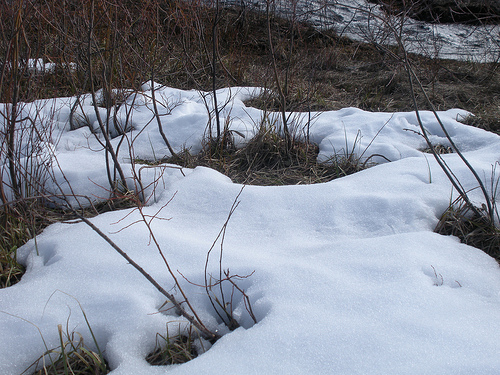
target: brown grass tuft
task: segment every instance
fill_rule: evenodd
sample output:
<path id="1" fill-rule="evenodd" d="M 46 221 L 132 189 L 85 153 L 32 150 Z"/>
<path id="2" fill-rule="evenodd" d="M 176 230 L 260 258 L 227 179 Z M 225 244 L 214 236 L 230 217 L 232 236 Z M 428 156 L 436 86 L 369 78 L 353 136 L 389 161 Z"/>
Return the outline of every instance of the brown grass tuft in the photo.
<path id="1" fill-rule="evenodd" d="M 460 199 L 457 199 L 445 212 L 440 219 L 434 232 L 445 235 L 453 235 L 459 238 L 461 242 L 482 250 L 486 253 L 494 258 L 500 263 L 500 230 L 490 220 L 484 208 L 477 208 L 477 211 L 483 215 L 479 216 Z"/>
<path id="2" fill-rule="evenodd" d="M 157 334 L 157 339 L 155 349 L 146 358 L 146 360 L 150 365 L 157 366 L 175 364 L 181 364 L 189 361 L 197 357 L 198 354 L 193 343 L 193 339 L 190 334 L 189 336 L 179 335 L 175 337 L 169 337 L 169 335 L 164 336 L 160 334 Z"/>
<path id="3" fill-rule="evenodd" d="M 210 150 L 204 150 L 197 155 L 193 155 L 189 151 L 185 150 L 173 157 L 162 160 L 158 163 L 170 163 L 189 168 L 193 168 L 197 166 L 205 166 L 216 170 L 231 178 L 233 182 L 242 184 L 267 186 L 276 185 L 292 185 L 322 183 L 357 172 L 369 166 L 361 164 L 355 154 L 335 156 L 325 163 L 318 162 L 317 158 L 319 149 L 316 144 L 293 138 L 291 148 L 284 139 L 272 129 L 267 129 L 263 127 L 254 138 L 240 148 L 228 148 L 224 153 L 214 156 Z"/>
<path id="4" fill-rule="evenodd" d="M 82 336 L 78 333 L 74 332 L 64 334 L 61 325 L 58 326 L 61 347 L 48 350 L 26 370 L 20 375 L 30 374 L 33 368 L 39 368 L 32 375 L 67 375 L 71 374 L 86 375 L 103 375 L 108 374 L 110 370 L 100 351 L 96 352 L 91 349 L 85 344 Z"/>

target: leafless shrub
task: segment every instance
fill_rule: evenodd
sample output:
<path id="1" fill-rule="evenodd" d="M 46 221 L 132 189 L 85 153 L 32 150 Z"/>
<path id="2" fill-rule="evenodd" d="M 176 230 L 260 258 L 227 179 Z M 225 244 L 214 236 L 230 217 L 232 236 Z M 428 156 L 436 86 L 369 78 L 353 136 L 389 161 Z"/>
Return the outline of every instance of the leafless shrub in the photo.
<path id="1" fill-rule="evenodd" d="M 428 150 L 432 153 L 437 163 L 459 195 L 444 214 L 436 228 L 436 232 L 457 235 L 463 242 L 480 248 L 498 259 L 498 214 L 495 200 L 497 189 L 493 184 L 490 192 L 486 187 L 485 182 L 457 146 L 441 120 L 415 69 L 411 58 L 407 51 L 402 35 L 402 25 L 395 27 L 393 22 L 384 21 L 387 28 L 391 30 L 398 44 L 398 49 L 393 51 L 383 46 L 379 46 L 400 61 L 406 72 L 410 90 L 411 98 L 418 123 L 420 127 L 420 133 L 424 138 L 428 146 Z M 434 115 L 449 144 L 449 150 L 456 154 L 474 178 L 483 197 L 482 207 L 477 207 L 471 200 L 469 192 L 464 187 L 453 171 L 441 155 L 440 148 L 432 144 L 420 117 L 420 108 L 417 102 L 417 94 L 424 98 Z M 408 17 L 408 13 L 404 13 L 403 17 Z"/>

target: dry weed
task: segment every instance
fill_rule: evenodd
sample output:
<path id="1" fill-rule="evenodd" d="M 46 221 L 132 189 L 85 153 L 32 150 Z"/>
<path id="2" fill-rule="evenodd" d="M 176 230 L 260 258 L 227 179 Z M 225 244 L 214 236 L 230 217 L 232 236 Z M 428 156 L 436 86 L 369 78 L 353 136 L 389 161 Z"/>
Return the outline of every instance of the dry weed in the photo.
<path id="1" fill-rule="evenodd" d="M 103 357 L 102 353 L 98 350 L 94 351 L 85 344 L 82 336 L 78 333 L 74 332 L 64 334 L 60 324 L 58 327 L 60 343 L 60 347 L 48 350 L 26 370 L 20 375 L 30 374 L 33 368 L 38 368 L 32 375 L 103 375 L 111 372 Z"/>
<path id="2" fill-rule="evenodd" d="M 184 167 L 193 168 L 197 166 L 204 166 L 212 168 L 230 177 L 233 182 L 242 184 L 267 186 L 276 185 L 292 185 L 322 183 L 354 173 L 368 166 L 360 164 L 354 155 L 342 156 L 338 155 L 325 163 L 318 162 L 317 158 L 319 150 L 318 146 L 312 143 L 293 139 L 292 148 L 288 148 L 286 141 L 273 131 L 263 129 L 243 147 L 229 151 L 219 157 L 214 157 L 210 153 L 202 152 L 195 156 L 185 150 L 174 157 L 165 159 L 158 162 L 174 163 Z"/>
<path id="3" fill-rule="evenodd" d="M 470 209 L 461 199 L 457 199 L 445 212 L 440 219 L 435 229 L 436 233 L 447 235 L 453 235 L 459 238 L 461 242 L 480 249 L 500 262 L 500 230 L 490 221 L 489 217 L 484 208 L 476 208 L 476 211 L 483 215 L 479 216 Z"/>
<path id="4" fill-rule="evenodd" d="M 198 354 L 193 341 L 194 339 L 192 330 L 190 329 L 186 335 L 178 335 L 171 338 L 167 331 L 166 335 L 157 334 L 155 349 L 146 357 L 146 361 L 150 364 L 154 366 L 177 364 L 181 364 L 189 361 L 197 357 Z"/>

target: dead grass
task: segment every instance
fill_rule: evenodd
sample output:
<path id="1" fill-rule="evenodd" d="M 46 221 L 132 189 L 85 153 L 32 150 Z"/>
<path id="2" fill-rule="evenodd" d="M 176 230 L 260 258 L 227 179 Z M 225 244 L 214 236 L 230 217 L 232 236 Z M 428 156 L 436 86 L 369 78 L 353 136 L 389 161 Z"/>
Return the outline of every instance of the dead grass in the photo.
<path id="1" fill-rule="evenodd" d="M 500 230 L 489 219 L 485 209 L 477 208 L 481 216 L 479 216 L 475 213 L 459 198 L 447 209 L 440 219 L 434 232 L 445 235 L 453 235 L 459 238 L 461 242 L 482 250 L 489 255 L 494 258 L 500 263 Z"/>
<path id="2" fill-rule="evenodd" d="M 276 61 L 282 74 L 289 68 L 287 99 L 287 109 L 293 111 L 314 111 L 335 110 L 352 106 L 371 111 L 413 111 L 412 103 L 409 99 L 410 89 L 401 61 L 396 58 L 398 51 L 394 49 L 395 56 L 387 53 L 373 45 L 353 41 L 338 36 L 331 30 L 318 31 L 306 25 L 301 25 L 301 37 L 296 39 L 293 57 L 289 62 L 283 57 Z M 497 63 L 482 64 L 449 60 L 439 60 L 417 55 L 411 55 L 412 62 L 434 106 L 439 110 L 454 108 L 463 108 L 482 118 L 479 126 L 491 131 L 500 131 L 498 102 L 500 98 L 498 91 L 500 80 Z M 273 89 L 270 58 L 262 34 L 258 29 L 262 26 L 261 22 L 250 18 L 245 26 L 253 30 L 254 37 L 245 43 L 241 41 L 237 56 L 228 45 L 224 55 L 231 63 L 228 68 L 238 80 L 237 85 L 262 86 Z M 275 110 L 279 107 L 278 101 L 264 102 L 256 100 L 248 104 L 262 109 Z M 424 97 L 417 95 L 417 105 L 423 110 L 430 108 Z M 228 80 L 226 84 L 234 84 Z"/>
<path id="3" fill-rule="evenodd" d="M 16 261 L 17 249 L 38 235 L 49 225 L 53 223 L 78 219 L 72 212 L 59 209 L 51 208 L 43 204 L 40 200 L 32 199 L 21 203 L 2 206 L 0 209 L 0 288 L 10 287 L 20 281 L 25 271 L 24 267 Z M 105 200 L 104 201 L 87 207 L 80 211 L 86 217 L 92 217 L 105 212 L 137 206 L 137 196 L 130 194 Z"/>
<path id="4" fill-rule="evenodd" d="M 30 239 L 33 235 L 32 221 L 30 218 L 29 211 L 13 206 L 11 207 L 2 207 L 0 214 L 0 288 L 10 287 L 19 281 L 24 273 L 24 267 L 18 263 L 16 259 L 17 249 Z"/>
<path id="5" fill-rule="evenodd" d="M 231 178 L 233 182 L 242 184 L 266 186 L 279 185 L 292 185 L 322 183 L 354 173 L 372 165 L 368 163 L 364 164 L 360 162 L 355 154 L 334 156 L 328 162 L 322 163 L 317 160 L 319 149 L 317 145 L 310 142 L 294 139 L 290 149 L 284 139 L 271 129 L 262 128 L 253 139 L 240 148 L 231 148 L 216 157 L 208 150 L 204 149 L 201 153 L 194 155 L 185 150 L 173 157 L 161 160 L 156 163 L 171 163 L 190 168 L 198 166 L 205 166 L 217 170 Z"/>
<path id="6" fill-rule="evenodd" d="M 176 364 L 181 364 L 189 361 L 197 357 L 198 355 L 197 351 L 193 342 L 192 332 L 190 330 L 188 336 L 182 335 L 171 337 L 167 334 L 165 335 L 157 334 L 156 344 L 154 350 L 146 357 L 146 361 L 151 365 L 158 366 Z"/>
<path id="7" fill-rule="evenodd" d="M 7 249 L 0 251 L 0 288 L 10 287 L 20 281 L 21 278 L 25 271 L 23 266 L 19 264 L 16 260 L 17 248 L 13 246 L 11 249 Z"/>
<path id="8" fill-rule="evenodd" d="M 414 107 L 409 99 L 410 90 L 396 48 L 389 53 L 374 45 L 354 41 L 339 36 L 332 30 L 318 30 L 305 23 L 298 23 L 292 28 L 287 20 L 277 17 L 271 19 L 279 78 L 283 81 L 287 102 L 287 111 L 332 110 L 353 106 L 372 111 L 411 111 Z M 212 9 L 200 9 L 183 2 L 174 2 L 168 9 L 162 31 L 166 45 L 157 49 L 159 56 L 154 79 L 163 84 L 182 89 L 199 89 L 207 91 L 213 87 L 208 49 L 210 45 L 214 14 Z M 500 111 L 498 107 L 500 79 L 497 63 L 479 64 L 412 55 L 412 63 L 437 109 L 463 108 L 481 117 L 480 126 L 492 131 L 500 132 Z M 265 14 L 250 9 L 225 8 L 221 11 L 218 32 L 218 53 L 216 87 L 255 86 L 275 88 L 267 34 L 267 20 Z M 60 69 L 53 73 L 30 79 L 29 84 L 39 87 L 31 94 L 47 97 L 72 95 L 89 91 L 84 71 L 71 72 L 67 69 Z M 151 67 L 144 63 L 144 56 L 128 51 L 126 45 L 118 45 L 116 51 L 125 55 L 131 71 L 119 79 L 122 88 L 136 88 L 150 76 Z M 79 55 L 72 56 L 68 47 L 60 52 L 63 56 L 50 56 L 55 61 L 78 61 Z M 417 96 L 418 108 L 429 109 L 425 99 Z M 57 35 L 46 35 L 47 40 L 58 40 Z M 140 50 L 144 43 L 133 48 Z M 75 51 L 82 46 L 76 44 Z"/>
<path id="9" fill-rule="evenodd" d="M 495 132 L 500 134 L 500 106 L 495 107 L 497 108 L 492 108 L 486 112 L 480 112 L 474 115 L 467 116 L 465 119 L 460 120 L 462 123 L 476 127 L 481 128 L 488 131 Z"/>
<path id="10" fill-rule="evenodd" d="M 21 375 L 29 374 L 38 375 L 103 375 L 109 373 L 110 370 L 102 354 L 99 350 L 95 351 L 89 348 L 81 335 L 75 332 L 63 334 L 62 325 L 58 325 L 61 347 L 48 350 L 26 370 Z M 38 370 L 33 372 L 34 368 Z"/>
<path id="11" fill-rule="evenodd" d="M 453 151 L 452 147 L 439 144 L 435 144 L 437 145 L 433 145 L 432 149 L 430 148 L 426 148 L 422 150 L 422 152 L 427 153 L 432 153 L 433 149 L 436 154 L 448 154 L 453 153 Z"/>

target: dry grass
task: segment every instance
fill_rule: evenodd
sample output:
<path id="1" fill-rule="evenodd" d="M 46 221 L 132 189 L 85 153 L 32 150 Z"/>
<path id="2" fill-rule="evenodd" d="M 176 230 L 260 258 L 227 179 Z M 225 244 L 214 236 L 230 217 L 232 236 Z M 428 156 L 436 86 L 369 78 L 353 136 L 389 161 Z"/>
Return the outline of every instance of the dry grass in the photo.
<path id="1" fill-rule="evenodd" d="M 17 249 L 33 238 L 40 234 L 47 226 L 53 223 L 78 219 L 72 212 L 48 207 L 38 200 L 34 199 L 20 203 L 2 206 L 0 209 L 0 288 L 10 287 L 20 281 L 25 271 L 24 267 L 16 261 Z M 105 212 L 137 206 L 138 198 L 134 194 L 129 194 L 118 197 L 111 198 L 87 207 L 80 211 L 86 217 L 92 217 Z"/>
<path id="2" fill-rule="evenodd" d="M 192 331 L 190 331 L 187 336 L 183 335 L 179 335 L 171 337 L 167 334 L 165 335 L 157 334 L 156 344 L 154 350 L 146 357 L 146 361 L 151 365 L 158 366 L 176 364 L 181 364 L 189 361 L 197 357 L 198 353 L 193 342 Z"/>
<path id="3" fill-rule="evenodd" d="M 24 273 L 24 267 L 17 262 L 16 259 L 17 247 L 12 247 L 11 249 L 7 249 L 0 251 L 0 288 L 10 287 L 18 282 L 21 278 Z"/>
<path id="4" fill-rule="evenodd" d="M 20 207 L 10 206 L 6 206 L 1 208 L 0 215 L 0 288 L 10 287 L 19 281 L 24 273 L 24 267 L 18 263 L 16 259 L 17 249 L 34 236 L 33 220 L 28 211 Z"/>
<path id="5" fill-rule="evenodd" d="M 500 263 L 500 230 L 490 220 L 485 210 L 477 207 L 477 211 L 481 216 L 473 212 L 471 208 L 466 205 L 461 199 L 457 199 L 446 211 L 440 219 L 434 232 L 445 235 L 453 235 L 458 237 L 462 243 L 478 248 L 494 258 Z"/>
<path id="6" fill-rule="evenodd" d="M 29 374 L 38 375 L 103 375 L 109 373 L 110 369 L 104 359 L 102 354 L 99 350 L 95 351 L 91 349 L 85 344 L 82 336 L 75 332 L 64 334 L 61 325 L 58 325 L 61 346 L 57 348 L 49 350 L 45 353 L 26 370 L 21 375 Z M 38 369 L 33 373 L 33 368 Z"/>
<path id="7" fill-rule="evenodd" d="M 435 144 L 437 145 L 433 145 L 432 149 L 430 148 L 429 147 L 422 150 L 421 151 L 425 153 L 432 153 L 433 150 L 436 154 L 448 154 L 453 153 L 453 151 L 452 147 L 439 144 Z"/>
<path id="8" fill-rule="evenodd" d="M 279 185 L 292 185 L 322 183 L 354 173 L 372 165 L 361 163 L 355 154 L 333 156 L 328 162 L 320 163 L 317 159 L 319 150 L 318 145 L 293 138 L 291 148 L 287 145 L 285 140 L 272 129 L 262 128 L 255 137 L 240 148 L 230 148 L 215 156 L 209 150 L 205 149 L 197 155 L 193 155 L 186 150 L 173 157 L 158 161 L 158 163 L 173 163 L 184 167 L 191 168 L 198 166 L 205 166 L 216 170 L 230 177 L 233 182 L 242 184 L 266 186 Z"/>

